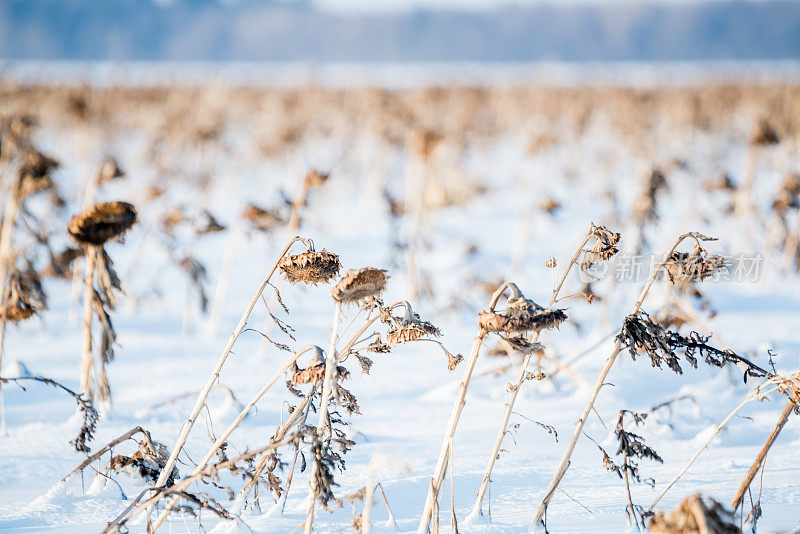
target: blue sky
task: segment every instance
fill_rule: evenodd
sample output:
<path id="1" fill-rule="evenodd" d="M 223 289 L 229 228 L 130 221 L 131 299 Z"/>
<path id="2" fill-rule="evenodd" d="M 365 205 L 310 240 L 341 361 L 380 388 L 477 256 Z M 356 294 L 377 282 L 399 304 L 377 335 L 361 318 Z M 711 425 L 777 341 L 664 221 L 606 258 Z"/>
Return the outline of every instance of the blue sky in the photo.
<path id="1" fill-rule="evenodd" d="M 429 8 L 474 9 L 478 10 L 513 5 L 552 4 L 604 4 L 624 2 L 625 0 L 313 0 L 313 4 L 325 9 L 339 11 L 376 12 L 401 11 L 419 8 Z M 644 3 L 667 3 L 671 4 L 694 3 L 702 0 L 626 0 L 635 4 Z M 720 0 L 703 0 L 706 1 L 722 1 Z"/>

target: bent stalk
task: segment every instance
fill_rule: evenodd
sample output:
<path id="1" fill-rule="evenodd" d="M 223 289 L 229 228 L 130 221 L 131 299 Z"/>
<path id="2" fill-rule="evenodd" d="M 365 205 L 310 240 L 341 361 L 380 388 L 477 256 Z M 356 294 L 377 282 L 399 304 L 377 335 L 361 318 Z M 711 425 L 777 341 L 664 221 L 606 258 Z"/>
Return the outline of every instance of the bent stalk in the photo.
<path id="1" fill-rule="evenodd" d="M 157 487 L 162 487 L 165 483 L 175 464 L 178 456 L 186 442 L 191 431 L 214 384 L 217 380 L 221 370 L 236 341 L 244 329 L 248 319 L 258 300 L 278 267 L 280 261 L 285 255 L 293 244 L 298 241 L 304 241 L 307 245 L 311 242 L 298 236 L 288 242 L 257 289 L 234 331 L 231 335 L 222 353 L 206 383 L 199 395 L 195 405 L 189 417 L 182 426 L 181 431 L 174 447 L 155 485 Z"/>
<path id="2" fill-rule="evenodd" d="M 207 452 L 203 459 L 199 462 L 190 476 L 196 475 L 202 471 L 217 451 L 226 441 L 232 433 L 244 419 L 260 399 L 280 378 L 289 367 L 304 353 L 315 348 L 315 346 L 311 345 L 292 355 L 281 368 L 275 374 L 272 378 L 260 391 L 256 393 L 247 406 L 245 406 L 237 417 L 229 426 L 226 430 L 215 442 Z M 172 508 L 176 505 L 180 498 L 176 496 L 173 499 L 153 524 L 153 530 L 157 529 L 164 521 Z"/>
<path id="3" fill-rule="evenodd" d="M 491 478 L 492 471 L 499 454 L 500 447 L 508 429 L 508 424 L 520 389 L 526 378 L 528 365 L 533 353 L 527 353 L 524 358 L 519 370 L 502 418 L 501 423 L 485 471 L 482 481 L 477 494 L 474 506 L 469 518 L 473 519 L 483 515 L 482 506 Z M 554 287 L 548 306 L 554 303 L 572 267 L 576 262 L 583 248 L 592 236 L 591 230 L 583 239 L 566 268 L 557 286 Z M 534 343 L 538 340 L 540 333 L 536 332 L 531 339 Z"/>
<path id="4" fill-rule="evenodd" d="M 456 431 L 465 402 L 466 392 L 479 355 L 481 345 L 488 332 L 480 328 L 474 340 L 466 368 L 463 375 L 442 443 L 438 459 L 434 471 L 417 532 L 421 534 L 427 531 L 433 515 L 434 508 L 438 503 L 438 496 L 445 475 L 449 457 L 450 443 Z M 518 289 L 513 283 L 504 283 L 494 292 L 488 309 L 493 310 L 505 290 L 509 288 L 516 297 L 521 296 Z"/>
<path id="5" fill-rule="evenodd" d="M 795 404 L 791 399 L 787 401 L 786 406 L 780 416 L 778 421 L 772 430 L 755 460 L 742 481 L 738 490 L 731 503 L 731 509 L 735 512 L 739 507 L 746 492 L 763 463 L 770 449 L 787 422 L 790 415 L 795 408 Z"/>
<path id="6" fill-rule="evenodd" d="M 757 391 L 751 394 L 724 418 L 717 426 L 715 430 L 702 445 L 697 451 L 688 461 L 681 470 L 670 482 L 651 505 L 649 509 L 651 512 L 664 496 L 672 487 L 688 470 L 694 462 L 713 440 L 723 429 L 731 418 L 748 403 L 763 397 L 776 389 L 776 387 L 767 392 L 762 394 Z"/>
<path id="7" fill-rule="evenodd" d="M 542 520 L 548 505 L 570 465 L 570 459 L 585 424 L 608 374 L 622 348 L 621 342 L 617 339 L 614 349 L 600 373 L 590 394 L 589 399 L 580 417 L 576 423 L 573 433 L 557 468 L 542 500 L 537 508 L 535 518 L 531 525 L 531 529 Z M 674 251 L 686 238 L 690 237 L 699 243 L 698 239 L 691 233 L 687 233 L 678 237 L 664 255 L 662 260 L 654 269 L 642 290 L 631 314 L 638 312 L 657 275 L 667 262 Z"/>
<path id="8" fill-rule="evenodd" d="M 341 302 L 337 301 L 335 307 L 334 318 L 329 349 L 326 359 L 325 372 L 321 396 L 318 423 L 316 430 L 316 438 L 317 442 L 321 442 L 324 436 L 327 425 L 328 411 L 328 405 L 332 392 L 332 380 L 334 371 L 338 363 L 338 359 L 336 351 L 336 344 L 341 315 Z M 305 525 L 304 530 L 306 534 L 310 533 L 313 528 L 314 509 L 316 500 L 315 492 L 313 485 L 317 471 L 317 462 L 315 461 L 312 466 L 312 472 L 308 499 L 309 501 Z"/>

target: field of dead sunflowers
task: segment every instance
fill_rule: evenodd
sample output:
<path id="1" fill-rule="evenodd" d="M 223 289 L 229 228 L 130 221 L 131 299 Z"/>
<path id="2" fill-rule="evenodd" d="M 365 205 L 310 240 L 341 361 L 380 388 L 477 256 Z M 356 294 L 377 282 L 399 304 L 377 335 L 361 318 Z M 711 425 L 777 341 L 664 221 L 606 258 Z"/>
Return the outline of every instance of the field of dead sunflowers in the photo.
<path id="1" fill-rule="evenodd" d="M 249 86 L 230 84 L 41 84 L 0 78 L 0 278 L 3 288 L 0 307 L 0 529 L 117 532 L 461 531 L 466 532 L 797 532 L 800 527 L 800 377 L 800 86 L 782 79 L 660 84 L 557 85 Z"/>

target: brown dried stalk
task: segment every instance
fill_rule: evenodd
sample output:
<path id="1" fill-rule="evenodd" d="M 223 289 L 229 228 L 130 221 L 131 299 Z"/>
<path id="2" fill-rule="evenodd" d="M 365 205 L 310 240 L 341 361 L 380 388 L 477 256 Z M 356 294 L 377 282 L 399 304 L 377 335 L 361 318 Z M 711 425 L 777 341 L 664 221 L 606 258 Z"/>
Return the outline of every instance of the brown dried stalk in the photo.
<path id="1" fill-rule="evenodd" d="M 744 495 L 764 462 L 771 447 L 787 422 L 789 417 L 793 411 L 797 410 L 797 406 L 793 400 L 789 399 L 777 422 L 768 436 L 754 462 L 747 472 L 738 489 L 731 503 L 732 510 L 736 512 L 742 502 Z"/>
<path id="2" fill-rule="evenodd" d="M 197 464 L 192 474 L 196 474 L 203 470 L 215 454 L 225 443 L 229 437 L 254 407 L 260 399 L 280 378 L 289 368 L 293 366 L 298 358 L 307 352 L 319 348 L 313 345 L 309 345 L 291 356 L 287 360 L 281 368 L 275 374 L 270 381 L 266 384 L 257 392 L 246 406 L 242 409 L 237 417 L 221 435 L 217 439 L 204 456 Z M 178 499 L 177 497 L 170 502 L 162 513 L 154 523 L 154 529 L 158 527 L 177 503 Z"/>
<path id="3" fill-rule="evenodd" d="M 308 248 L 312 248 L 310 240 L 299 237 L 295 237 L 288 242 L 252 297 L 239 322 L 231 335 L 222 353 L 206 383 L 200 393 L 193 409 L 188 419 L 182 426 L 180 434 L 173 448 L 164 470 L 155 485 L 159 487 L 165 483 L 168 473 L 173 468 L 193 426 L 203 407 L 210 391 L 219 377 L 220 372 L 237 339 L 244 329 L 247 321 L 258 300 L 278 267 L 281 260 L 295 242 L 300 241 L 305 242 Z"/>
<path id="4" fill-rule="evenodd" d="M 651 512 L 658 503 L 671 488 L 688 470 L 694 462 L 707 447 L 716 436 L 720 433 L 731 418 L 748 403 L 753 401 L 762 399 L 779 388 L 775 387 L 765 392 L 761 392 L 760 388 L 772 382 L 768 381 L 750 394 L 716 426 L 715 430 L 704 442 L 698 450 L 687 462 L 681 470 L 670 482 L 651 505 L 649 509 Z"/>
<path id="5" fill-rule="evenodd" d="M 598 377 L 585 407 L 575 426 L 573 433 L 564 453 L 545 494 L 537 509 L 531 528 L 541 521 L 557 487 L 569 468 L 571 455 L 591 411 L 608 374 L 623 346 L 618 338 L 615 347 Z M 679 236 L 667 251 L 662 260 L 653 270 L 643 288 L 633 308 L 633 313 L 636 314 L 640 309 L 642 304 L 658 274 L 667 263 L 675 250 L 686 238 L 692 238 L 698 246 L 701 239 L 705 240 L 712 239 L 695 232 L 691 232 Z"/>
<path id="6" fill-rule="evenodd" d="M 434 510 L 438 505 L 438 495 L 444 479 L 449 458 L 449 443 L 455 434 L 465 402 L 466 392 L 480 352 L 480 348 L 485 337 L 489 332 L 480 326 L 475 337 L 470 354 L 467 360 L 466 368 L 462 377 L 445 433 L 437 462 L 433 474 L 418 528 L 419 533 L 427 531 L 434 514 Z M 512 283 L 504 283 L 492 295 L 488 309 L 493 312 L 499 300 L 506 290 L 510 290 L 514 299 L 522 296 L 518 288 Z"/>
<path id="7" fill-rule="evenodd" d="M 483 478 L 477 494 L 473 509 L 469 516 L 468 521 L 482 515 L 482 505 L 491 480 L 491 474 L 499 454 L 500 448 L 508 430 L 509 421 L 520 389 L 526 378 L 528 365 L 533 352 L 527 352 L 517 374 L 516 380 L 510 391 L 510 397 L 507 401 L 496 439 L 487 463 Z M 559 282 L 553 289 L 548 306 L 552 305 L 556 300 L 571 269 L 577 262 L 585 246 L 592 237 L 596 237 L 597 243 L 596 247 L 602 247 L 608 250 L 612 247 L 616 250 L 615 246 L 619 239 L 619 234 L 610 233 L 603 227 L 597 227 L 592 223 L 590 229 L 580 244 L 567 265 Z M 537 343 L 541 330 L 537 330 L 531 340 L 532 343 Z M 598 235 L 598 229 L 603 229 Z M 611 234 L 610 238 L 607 234 Z"/>

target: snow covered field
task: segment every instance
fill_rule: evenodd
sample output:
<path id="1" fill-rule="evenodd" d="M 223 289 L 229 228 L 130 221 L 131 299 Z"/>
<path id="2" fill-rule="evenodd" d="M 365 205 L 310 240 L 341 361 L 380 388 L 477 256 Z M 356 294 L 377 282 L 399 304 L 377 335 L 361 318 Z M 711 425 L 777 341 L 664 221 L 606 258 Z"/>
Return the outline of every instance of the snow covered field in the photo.
<path id="1" fill-rule="evenodd" d="M 620 252 L 590 289 L 598 295 L 591 305 L 579 296 L 557 302 L 569 318 L 560 328 L 541 332 L 546 355 L 573 371 L 522 384 L 484 506 L 491 516 L 467 524 L 515 374 L 510 358 L 489 355 L 499 338 L 488 336 L 475 369 L 453 445 L 454 503 L 461 532 L 526 532 L 588 396 L 647 277 L 654 257 L 660 258 L 677 236 L 691 230 L 720 238 L 703 246 L 732 260 L 731 276 L 698 284 L 715 314 L 690 297 L 675 297 L 667 278 L 657 280 L 642 307 L 655 318 L 677 298 L 697 315 L 679 331 L 712 334 L 711 342 L 787 376 L 800 368 L 800 279 L 797 268 L 800 213 L 794 204 L 781 211 L 773 205 L 791 175 L 800 172 L 800 88 L 791 80 L 751 81 L 659 86 L 606 85 L 450 87 L 232 87 L 220 82 L 190 87 L 29 86 L 0 80 L 0 119 L 27 113 L 39 118 L 32 137 L 38 149 L 62 163 L 51 175 L 67 206 L 55 209 L 46 195 L 30 197 L 14 244 L 42 270 L 50 259 L 22 223 L 41 226 L 55 252 L 69 243 L 65 226 L 83 203 L 85 187 L 106 154 L 115 157 L 127 176 L 99 185 L 95 200 L 125 200 L 136 205 L 140 220 L 121 243 L 106 245 L 126 292 L 112 316 L 119 346 L 108 370 L 114 405 L 98 422 L 92 452 L 137 425 L 170 449 L 249 299 L 285 244 L 289 207 L 310 168 L 331 174 L 327 182 L 310 190 L 297 233 L 339 256 L 344 268 L 383 267 L 390 277 L 383 301 L 409 300 L 418 314 L 442 330 L 441 342 L 450 352 L 467 357 L 477 330 L 477 316 L 502 281 L 515 282 L 526 297 L 543 305 L 593 221 L 621 234 Z M 741 369 L 682 363 L 683 375 L 652 367 L 644 354 L 634 361 L 624 349 L 611 371 L 546 515 L 549 532 L 625 532 L 627 499 L 623 481 L 604 468 L 601 446 L 619 463 L 614 427 L 620 409 L 642 412 L 671 399 L 635 429 L 664 461 L 639 461 L 642 479 L 653 477 L 656 485 L 632 484 L 632 501 L 646 509 L 717 426 L 763 379 L 742 380 Z M 361 413 L 346 417 L 354 447 L 345 456 L 346 470 L 335 474 L 337 498 L 351 494 L 369 482 L 381 482 L 400 532 L 416 530 L 464 364 L 448 371 L 447 358 L 435 343 L 399 344 L 386 354 L 362 353 L 375 361 L 368 375 L 349 357 L 347 388 L 357 397 Z M 54 389 L 34 382 L 3 385 L 7 432 L 0 439 L 0 530 L 99 532 L 145 488 L 123 474 L 88 469 L 61 481 L 84 457 L 70 445 L 81 423 L 73 399 Z M 177 466 L 183 476 L 290 355 L 263 340 L 257 329 L 295 350 L 314 343 L 327 351 L 334 308 L 329 285 L 291 285 L 278 273 L 272 279 L 290 313 L 283 313 L 268 287 L 229 357 L 194 429 Z M 6 329 L 2 377 L 46 376 L 78 391 L 81 348 L 81 281 L 71 277 L 43 279 L 49 306 L 39 317 Z M 657 507 L 668 511 L 696 490 L 728 505 L 787 401 L 777 392 L 740 410 Z M 752 500 L 761 502 L 760 532 L 797 532 L 800 528 L 800 418 L 792 415 L 752 485 Z M 263 485 L 260 503 L 219 528 L 279 532 L 301 529 L 307 506 L 309 467 L 293 481 L 282 515 Z M 297 400 L 279 381 L 228 439 L 227 457 L 263 447 Z M 318 531 L 347 531 L 363 502 L 316 513 Z M 175 513 L 161 531 L 209 531 L 220 521 L 206 509 L 198 516 Z M 283 220 L 264 233 L 239 216 L 249 202 L 273 211 Z M 197 288 L 180 264 L 189 257 L 205 266 L 208 313 L 201 313 Z M 750 141 L 762 118 L 778 133 L 778 144 L 751 146 Z M 379 492 L 370 514 L 375 532 L 393 532 Z M 344 306 L 340 339 L 348 339 L 363 319 L 355 306 Z M 750 174 L 755 213 L 730 210 Z M 440 497 L 440 529 L 450 529 L 450 469 Z M 567 278 L 562 296 L 584 291 L 588 276 L 576 267 Z M 654 217 L 640 207 L 657 169 L 667 182 L 654 191 Z M 233 505 L 224 489 L 203 483 L 188 490 L 208 493 L 227 509 Z M 227 228 L 219 233 L 197 234 L 203 209 Z M 294 329 L 291 339 L 268 319 L 265 306 Z M 243 478 L 225 473 L 218 484 L 240 490 Z M 138 445 L 130 440 L 115 447 L 113 453 L 131 455 Z M 141 516 L 127 526 L 132 532 L 146 530 Z M 545 374 L 557 371 L 551 360 L 542 359 Z M 725 174 L 740 191 L 719 185 Z M 109 454 L 91 467 L 107 469 Z M 284 448 L 280 459 L 291 463 L 291 449 Z M 550 254 L 558 261 L 552 270 L 545 265 Z M 556 437 L 536 422 L 554 427 Z"/>

